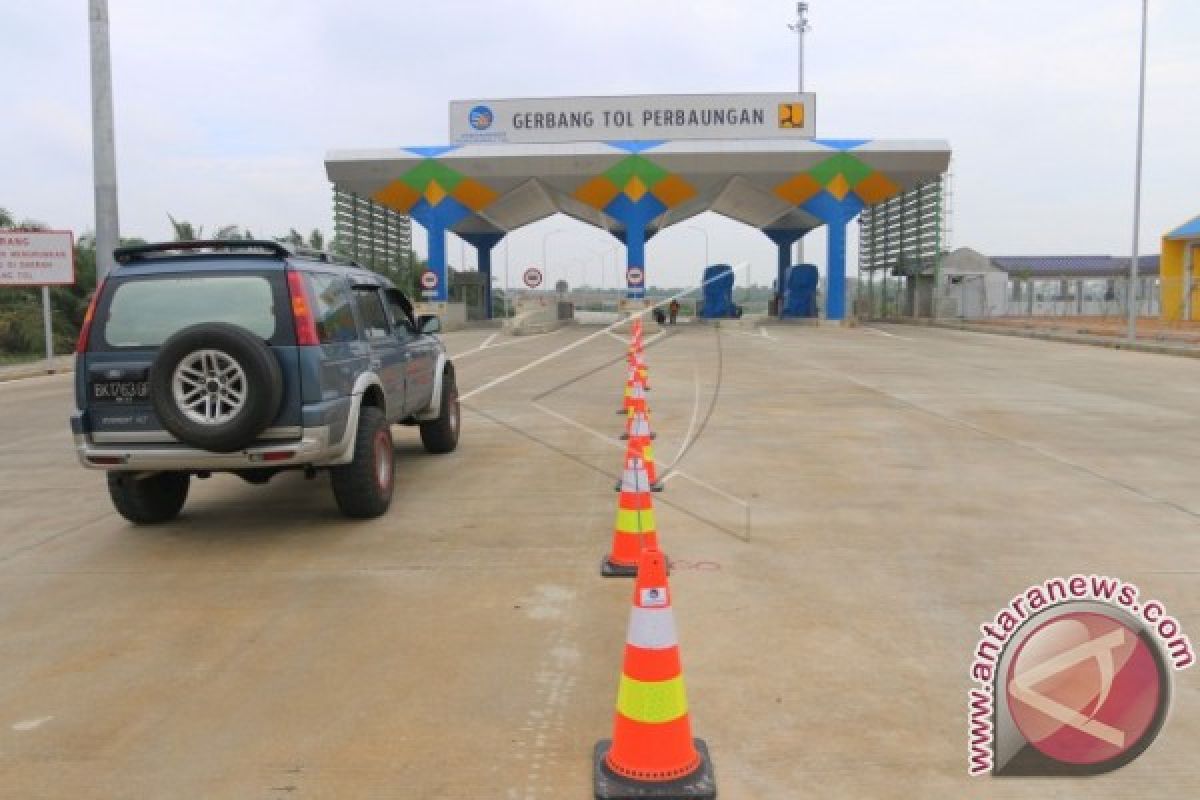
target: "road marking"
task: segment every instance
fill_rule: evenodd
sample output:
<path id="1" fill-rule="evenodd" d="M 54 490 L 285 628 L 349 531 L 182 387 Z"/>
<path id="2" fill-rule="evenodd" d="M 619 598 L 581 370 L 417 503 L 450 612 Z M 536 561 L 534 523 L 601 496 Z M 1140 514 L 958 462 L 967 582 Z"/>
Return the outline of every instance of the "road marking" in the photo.
<path id="1" fill-rule="evenodd" d="M 765 327 L 760 326 L 759 330 L 762 337 L 775 342 L 775 337 L 771 336 Z"/>
<path id="2" fill-rule="evenodd" d="M 500 335 L 496 332 L 491 335 L 484 340 L 480 346 L 480 349 L 486 349 L 490 344 L 493 341 Z"/>
<path id="3" fill-rule="evenodd" d="M 862 331 L 874 333 L 888 337 L 907 341 L 911 341 L 910 338 L 897 335 L 869 326 L 862 326 Z"/>
<path id="4" fill-rule="evenodd" d="M 31 719 L 18 722 L 11 726 L 12 730 L 23 732 L 33 730 L 54 719 L 53 715 L 39 718 Z"/>
<path id="5" fill-rule="evenodd" d="M 700 382 L 698 366 L 693 359 L 694 395 L 692 415 L 686 432 L 680 447 L 671 463 L 664 467 L 664 472 L 669 474 L 671 470 L 681 459 L 690 443 L 699 414 L 700 396 Z"/>
<path id="6" fill-rule="evenodd" d="M 558 330 L 545 333 L 538 333 L 514 337 L 512 341 L 502 342 L 498 344 L 488 345 L 486 341 L 481 345 L 461 353 L 446 356 L 451 360 L 454 360 L 479 353 L 486 349 L 493 350 L 538 340 L 542 337 L 552 335 L 564 331 L 565 329 Z M 494 337 L 499 334 L 493 334 Z"/>

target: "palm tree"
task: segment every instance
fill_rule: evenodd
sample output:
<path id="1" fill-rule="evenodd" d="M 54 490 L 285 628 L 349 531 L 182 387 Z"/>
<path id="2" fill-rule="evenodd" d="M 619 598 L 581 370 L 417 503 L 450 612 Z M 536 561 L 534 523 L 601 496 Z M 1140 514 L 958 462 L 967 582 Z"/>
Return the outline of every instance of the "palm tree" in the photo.
<path id="1" fill-rule="evenodd" d="M 308 244 L 313 250 L 321 251 L 324 250 L 325 242 L 322 232 L 318 229 L 313 229 L 309 237 Z"/>
<path id="2" fill-rule="evenodd" d="M 290 228 L 288 234 L 284 236 L 276 238 L 276 241 L 289 245 L 295 248 L 304 248 L 306 245 L 303 235 L 298 232 L 295 228 Z"/>
<path id="3" fill-rule="evenodd" d="M 174 230 L 175 241 L 193 241 L 202 238 L 203 232 L 203 225 L 198 228 L 188 221 L 176 220 L 169 212 L 167 215 Z"/>

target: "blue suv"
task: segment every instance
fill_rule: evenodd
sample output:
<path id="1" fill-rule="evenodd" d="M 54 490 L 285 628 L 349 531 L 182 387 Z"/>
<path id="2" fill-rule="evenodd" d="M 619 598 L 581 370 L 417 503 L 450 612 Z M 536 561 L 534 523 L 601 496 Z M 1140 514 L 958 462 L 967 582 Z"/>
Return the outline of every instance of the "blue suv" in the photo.
<path id="1" fill-rule="evenodd" d="M 137 525 L 173 520 L 185 503 L 191 478 L 229 471 L 256 485 L 285 470 L 329 470 L 335 501 L 344 514 L 358 518 L 378 517 L 390 507 L 394 477 L 393 424 L 415 425 L 428 452 L 444 454 L 457 448 L 460 411 L 453 367 L 438 336 L 438 317 L 416 317 L 409 299 L 383 276 L 324 253 L 297 251 L 269 241 L 195 241 L 125 247 L 114 251 L 118 266 L 93 296 L 77 346 L 75 381 L 76 410 L 70 420 L 79 458 L 84 467 L 105 470 L 115 510 Z"/>

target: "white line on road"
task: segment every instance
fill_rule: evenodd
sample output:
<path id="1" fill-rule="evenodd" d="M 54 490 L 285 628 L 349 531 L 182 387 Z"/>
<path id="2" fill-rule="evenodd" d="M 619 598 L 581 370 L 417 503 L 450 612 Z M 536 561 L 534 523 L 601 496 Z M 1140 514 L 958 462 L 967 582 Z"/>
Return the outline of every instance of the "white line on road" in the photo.
<path id="1" fill-rule="evenodd" d="M 33 730 L 54 719 L 53 715 L 39 718 L 24 720 L 16 723 L 11 726 L 12 730 L 23 732 Z"/>
<path id="2" fill-rule="evenodd" d="M 869 326 L 862 326 L 862 331 L 874 333 L 888 337 L 907 341 L 911 341 L 911 339 L 884 331 L 880 329 Z"/>
<path id="3" fill-rule="evenodd" d="M 494 341 L 499 335 L 499 331 L 491 335 L 484 340 L 480 346 L 480 349 L 484 349 L 488 347 L 492 341 Z"/>
<path id="4" fill-rule="evenodd" d="M 491 338 L 480 345 L 472 349 L 448 356 L 449 360 L 454 360 L 482 352 L 484 349 L 493 350 L 538 340 L 543 337 L 552 335 L 562 332 L 567 329 L 558 329 L 560 330 L 539 334 L 532 334 L 514 337 L 512 341 L 509 341 L 491 345 L 487 343 Z M 493 334 L 494 337 L 499 334 Z"/>

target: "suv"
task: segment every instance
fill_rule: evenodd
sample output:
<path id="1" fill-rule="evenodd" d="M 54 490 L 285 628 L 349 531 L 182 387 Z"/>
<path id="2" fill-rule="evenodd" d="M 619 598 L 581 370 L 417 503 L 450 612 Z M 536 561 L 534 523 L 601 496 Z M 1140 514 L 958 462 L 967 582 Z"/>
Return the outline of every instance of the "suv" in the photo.
<path id="1" fill-rule="evenodd" d="M 323 253 L 296 251 L 268 241 L 196 241 L 124 247 L 113 252 L 119 266 L 93 295 L 78 341 L 75 376 L 76 410 L 70 421 L 79 458 L 84 467 L 105 470 L 115 510 L 136 524 L 160 523 L 176 517 L 185 502 L 191 477 L 206 478 L 217 471 L 230 472 L 258 485 L 282 471 L 302 468 L 310 478 L 320 469 L 329 469 L 335 501 L 346 516 L 374 518 L 388 510 L 393 490 L 394 457 L 391 424 L 417 425 L 426 450 L 445 454 L 458 446 L 460 415 L 454 370 L 436 333 L 441 329 L 437 316 L 415 317 L 408 298 L 382 276 Z"/>

